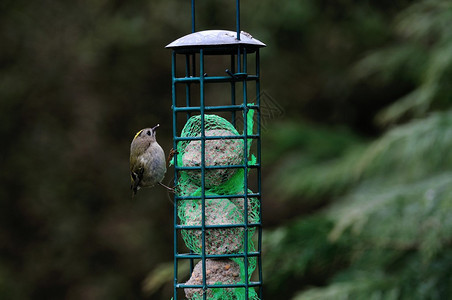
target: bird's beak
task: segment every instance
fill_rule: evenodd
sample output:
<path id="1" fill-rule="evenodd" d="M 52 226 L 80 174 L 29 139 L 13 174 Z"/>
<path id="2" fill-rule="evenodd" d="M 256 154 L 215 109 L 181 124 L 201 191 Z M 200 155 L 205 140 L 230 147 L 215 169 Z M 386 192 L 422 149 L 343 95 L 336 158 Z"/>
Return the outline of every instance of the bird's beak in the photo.
<path id="1" fill-rule="evenodd" d="M 155 132 L 156 130 L 160 125 L 158 124 L 152 128 L 152 131 Z"/>

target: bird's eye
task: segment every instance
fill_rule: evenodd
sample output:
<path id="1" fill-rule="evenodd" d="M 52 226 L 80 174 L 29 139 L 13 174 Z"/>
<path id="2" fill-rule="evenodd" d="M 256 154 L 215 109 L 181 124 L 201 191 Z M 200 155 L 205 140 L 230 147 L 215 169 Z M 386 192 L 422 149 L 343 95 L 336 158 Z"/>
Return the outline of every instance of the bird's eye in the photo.
<path id="1" fill-rule="evenodd" d="M 151 133 L 148 129 L 147 134 L 148 135 L 149 135 L 150 137 Z"/>

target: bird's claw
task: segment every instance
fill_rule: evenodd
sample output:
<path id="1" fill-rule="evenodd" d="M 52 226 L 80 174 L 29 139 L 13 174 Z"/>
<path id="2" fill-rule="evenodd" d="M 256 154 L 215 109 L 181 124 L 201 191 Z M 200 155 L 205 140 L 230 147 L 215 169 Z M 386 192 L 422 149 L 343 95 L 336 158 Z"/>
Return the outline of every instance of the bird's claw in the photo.
<path id="1" fill-rule="evenodd" d="M 160 182 L 158 184 L 162 186 L 168 190 L 169 192 L 174 193 L 175 193 L 175 189 L 173 188 L 171 188 L 167 186 Z"/>

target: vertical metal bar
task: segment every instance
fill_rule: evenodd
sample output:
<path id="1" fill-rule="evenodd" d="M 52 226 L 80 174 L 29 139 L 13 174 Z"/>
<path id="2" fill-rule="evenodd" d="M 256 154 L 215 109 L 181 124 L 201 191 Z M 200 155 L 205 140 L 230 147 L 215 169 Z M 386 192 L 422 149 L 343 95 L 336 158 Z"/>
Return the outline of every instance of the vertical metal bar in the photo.
<path id="1" fill-rule="evenodd" d="M 191 87 L 191 85 L 188 81 L 186 84 L 186 107 L 189 107 L 190 105 Z M 186 54 L 185 69 L 185 76 L 186 78 L 190 77 L 190 55 L 188 54 Z M 190 117 L 190 113 L 188 111 L 186 114 L 187 121 L 188 121 Z"/>
<path id="2" fill-rule="evenodd" d="M 195 77 L 196 75 L 196 53 L 193 53 L 192 56 L 192 69 L 191 76 Z"/>
<path id="3" fill-rule="evenodd" d="M 174 235 L 174 293 L 174 300 L 177 300 L 177 289 L 176 287 L 178 283 L 178 263 L 177 256 L 178 252 L 177 233 L 176 227 L 177 223 L 177 197 L 174 197 L 174 229 L 173 227 Z M 173 137 L 176 137 L 177 133 L 177 122 L 176 124 L 177 116 L 175 108 L 177 102 L 176 99 L 176 85 L 175 81 L 176 71 L 176 54 L 174 50 L 172 53 L 172 95 L 173 117 Z M 175 167 L 174 182 L 175 187 L 177 183 L 177 171 Z M 175 139 L 173 139 L 173 149 L 177 149 L 177 144 Z M 174 166 L 176 167 L 178 163 L 177 160 L 177 154 L 174 157 Z"/>
<path id="4" fill-rule="evenodd" d="M 196 32 L 195 31 L 195 0 L 192 0 L 191 3 L 192 23 L 192 33 Z M 186 106 L 189 107 L 190 105 L 190 98 L 191 94 L 190 85 L 191 84 L 187 83 L 186 90 Z M 186 77 L 190 77 L 190 62 L 189 55 L 187 55 L 186 58 Z M 195 64 L 196 63 L 195 56 L 197 54 L 192 54 L 192 76 L 195 76 L 196 69 Z M 190 259 L 190 271 L 192 272 L 194 268 L 194 264 L 193 259 Z M 188 121 L 190 117 L 190 113 L 188 111 L 186 116 Z"/>
<path id="5" fill-rule="evenodd" d="M 231 80 L 231 103 L 232 105 L 236 105 L 236 87 L 235 80 Z M 231 61 L 230 65 L 232 74 L 236 73 L 235 72 L 235 55 L 233 54 L 231 54 Z M 236 110 L 232 111 L 232 123 L 235 128 L 236 126 Z"/>
<path id="6" fill-rule="evenodd" d="M 201 125 L 201 191 L 202 213 L 202 255 L 202 269 L 203 279 L 202 283 L 203 287 L 203 299 L 207 299 L 207 290 L 206 267 L 206 248 L 205 209 L 206 204 L 205 203 L 205 123 L 204 116 L 205 118 L 204 109 L 205 105 L 204 100 L 205 95 L 204 76 L 204 53 L 203 49 L 200 49 L 200 103 Z"/>
<path id="7" fill-rule="evenodd" d="M 241 63 L 241 48 L 239 47 L 237 47 L 237 71 L 238 73 L 242 72 Z"/>
<path id="8" fill-rule="evenodd" d="M 257 76 L 256 85 L 256 104 L 258 108 L 256 112 L 257 132 L 258 137 L 257 140 L 257 161 L 258 165 L 257 172 L 259 204 L 259 223 L 262 224 L 262 208 L 261 185 L 261 128 L 261 116 L 260 81 L 260 60 L 259 49 L 257 49 L 255 56 L 256 60 L 255 64 L 256 68 L 256 78 Z M 259 226 L 258 229 L 258 275 L 260 284 L 259 287 L 259 296 L 262 300 L 263 294 L 263 284 L 262 261 L 262 226 Z"/>
<path id="9" fill-rule="evenodd" d="M 237 35 L 237 39 L 240 40 L 240 0 L 236 0 L 236 27 Z"/>
<path id="10" fill-rule="evenodd" d="M 190 107 L 191 103 L 191 83 L 186 83 L 186 107 Z M 186 78 L 190 77 L 190 54 L 186 54 L 185 57 L 185 76 Z M 189 261 L 190 269 L 190 273 L 192 273 L 194 268 L 194 262 L 193 258 L 190 258 Z M 187 121 L 189 120 L 190 116 L 190 112 L 186 112 L 186 117 Z M 193 253 L 192 249 L 191 251 L 190 249 L 190 253 Z M 177 148 L 172 148 L 175 149 Z"/>
<path id="11" fill-rule="evenodd" d="M 243 81 L 243 102 L 244 108 L 243 112 L 244 122 L 244 182 L 244 214 L 245 218 L 244 227 L 244 263 L 245 285 L 245 299 L 249 298 L 249 283 L 248 264 L 249 266 L 248 257 L 248 229 L 248 184 L 247 180 L 248 176 L 248 122 L 247 117 L 248 113 L 247 100 L 247 83 L 246 78 Z M 245 46 L 243 48 L 243 72 L 246 73 L 247 71 L 247 62 L 246 58 L 247 54 Z"/>
<path id="12" fill-rule="evenodd" d="M 195 0 L 192 0 L 191 2 L 191 6 L 192 22 L 192 33 L 196 32 L 195 31 Z"/>

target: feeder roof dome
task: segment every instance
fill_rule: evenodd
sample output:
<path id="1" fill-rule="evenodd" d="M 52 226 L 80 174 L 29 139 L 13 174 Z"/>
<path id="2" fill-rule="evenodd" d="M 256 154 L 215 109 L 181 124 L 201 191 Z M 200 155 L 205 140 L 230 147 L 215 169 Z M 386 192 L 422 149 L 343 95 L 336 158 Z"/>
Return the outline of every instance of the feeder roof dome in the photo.
<path id="1" fill-rule="evenodd" d="M 267 46 L 264 43 L 254 38 L 248 33 L 241 31 L 240 36 L 240 41 L 237 37 L 237 32 L 226 30 L 206 30 L 204 31 L 195 32 L 184 36 L 170 43 L 166 47 L 174 50 L 177 52 L 187 53 L 198 52 L 200 48 L 207 49 L 207 52 L 228 52 L 228 50 L 236 49 L 240 45 L 244 46 L 248 51 L 253 52 L 258 48 Z"/>

